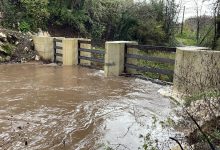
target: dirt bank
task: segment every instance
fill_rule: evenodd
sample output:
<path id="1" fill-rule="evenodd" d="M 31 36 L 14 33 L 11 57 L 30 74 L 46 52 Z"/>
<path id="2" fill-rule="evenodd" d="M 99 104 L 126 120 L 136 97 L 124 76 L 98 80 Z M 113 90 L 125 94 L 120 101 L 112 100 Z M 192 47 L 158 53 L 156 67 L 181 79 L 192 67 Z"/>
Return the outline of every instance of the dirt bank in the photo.
<path id="1" fill-rule="evenodd" d="M 8 62 L 15 63 L 21 63 L 28 62 L 34 60 L 35 60 L 37 53 L 34 49 L 33 44 L 31 37 L 31 33 L 23 33 L 6 29 L 0 27 L 0 63 L 10 63 Z"/>

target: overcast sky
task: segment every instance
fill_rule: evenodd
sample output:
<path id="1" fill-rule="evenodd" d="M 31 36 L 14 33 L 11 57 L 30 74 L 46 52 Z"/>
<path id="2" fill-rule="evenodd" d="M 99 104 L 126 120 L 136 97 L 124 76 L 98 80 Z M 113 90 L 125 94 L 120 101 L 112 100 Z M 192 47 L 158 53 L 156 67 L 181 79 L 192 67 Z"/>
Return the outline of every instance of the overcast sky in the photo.
<path id="1" fill-rule="evenodd" d="M 196 2 L 198 2 L 199 9 L 201 9 L 200 14 L 201 15 L 213 15 L 213 4 L 215 0 L 207 0 L 204 2 L 203 2 L 204 0 L 182 0 L 182 8 L 183 11 L 183 6 L 187 7 L 186 8 L 185 14 L 185 18 L 190 18 L 188 17 L 196 16 L 196 11 L 197 5 L 196 7 Z M 177 1 L 181 1 L 181 0 L 177 0 Z M 182 13 L 181 11 L 181 15 L 182 17 Z"/>
<path id="2" fill-rule="evenodd" d="M 217 0 L 215 0 L 175 0 L 177 4 L 178 4 L 182 1 L 181 6 L 182 6 L 181 9 L 182 7 L 180 14 L 179 21 L 182 20 L 183 8 L 184 5 L 186 7 L 185 14 L 185 19 L 190 18 L 188 17 L 196 16 L 196 2 L 198 2 L 199 9 L 200 8 L 202 8 L 200 14 L 201 15 L 213 15 L 213 2 Z M 133 0 L 136 1 L 146 1 L 144 0 Z M 149 0 L 145 0 L 147 1 Z M 203 2 L 204 1 L 206 2 Z"/>

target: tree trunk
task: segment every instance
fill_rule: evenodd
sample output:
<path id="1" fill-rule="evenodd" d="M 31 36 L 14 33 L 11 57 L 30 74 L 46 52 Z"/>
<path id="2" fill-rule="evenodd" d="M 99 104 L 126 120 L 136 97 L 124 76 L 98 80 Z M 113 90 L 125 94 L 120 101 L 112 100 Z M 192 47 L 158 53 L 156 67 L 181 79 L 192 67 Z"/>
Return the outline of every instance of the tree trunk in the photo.
<path id="1" fill-rule="evenodd" d="M 197 21 L 197 29 L 196 36 L 197 44 L 199 44 L 199 39 L 200 25 L 200 18 L 198 16 Z"/>
<path id="2" fill-rule="evenodd" d="M 213 44 L 213 48 L 216 48 L 220 46 L 218 42 L 220 38 L 220 9 L 219 2 L 220 4 L 219 0 L 218 0 L 216 4 L 216 10 L 214 11 L 216 11 L 215 15 L 216 13 L 215 20 L 215 35 Z"/>

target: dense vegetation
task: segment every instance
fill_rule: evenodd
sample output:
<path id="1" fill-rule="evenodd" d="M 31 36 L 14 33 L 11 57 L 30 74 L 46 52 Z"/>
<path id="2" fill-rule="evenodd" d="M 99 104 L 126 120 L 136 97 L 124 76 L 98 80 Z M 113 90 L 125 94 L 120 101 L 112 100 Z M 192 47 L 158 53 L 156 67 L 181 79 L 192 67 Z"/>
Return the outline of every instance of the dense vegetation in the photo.
<path id="1" fill-rule="evenodd" d="M 0 12 L 3 12 L 4 20 L 1 24 L 6 27 L 16 29 L 25 32 L 32 31 L 36 31 L 40 28 L 46 31 L 49 31 L 51 35 L 55 36 L 78 37 L 86 37 L 91 38 L 97 43 L 102 43 L 107 40 L 134 40 L 144 44 L 155 45 L 172 45 L 170 46 L 193 45 L 213 47 L 217 47 L 218 39 L 219 36 L 217 26 L 218 28 L 218 20 L 214 18 L 219 16 L 218 5 L 219 1 L 216 1 L 215 8 L 215 17 L 199 16 L 198 15 L 189 19 L 184 23 L 183 31 L 180 35 L 180 29 L 181 25 L 177 22 L 178 18 L 181 14 L 179 13 L 180 7 L 175 2 L 175 0 L 150 0 L 149 2 L 137 3 L 133 3 L 133 0 L 34 0 L 36 1 L 28 0 L 0 0 Z M 190 21 L 195 23 L 193 25 L 189 23 Z"/>
<path id="2" fill-rule="evenodd" d="M 185 20 L 183 28 L 183 32 L 177 32 L 175 38 L 176 36 L 176 39 L 180 45 L 190 46 L 195 45 L 206 47 L 211 47 L 213 48 L 215 40 L 215 21 L 213 17 L 204 15 L 199 17 L 199 26 L 197 22 L 197 17 L 192 17 L 188 19 Z M 198 29 L 198 25 L 199 27 L 199 32 Z"/>
<path id="3" fill-rule="evenodd" d="M 23 32 L 32 31 L 37 31 L 39 27 L 44 30 L 57 29 L 65 29 L 71 31 L 72 35 L 63 35 L 66 36 L 80 36 L 89 37 L 97 41 L 114 40 L 137 40 L 142 43 L 167 45 L 170 44 L 175 44 L 173 36 L 173 28 L 176 15 L 176 6 L 173 0 L 167 1 L 166 3 L 161 0 L 152 0 L 148 3 L 140 3 L 134 5 L 132 1 L 122 0 L 46 0 L 4 0 L 0 1 L 4 15 L 4 20 L 2 24 L 8 27 L 18 29 Z"/>

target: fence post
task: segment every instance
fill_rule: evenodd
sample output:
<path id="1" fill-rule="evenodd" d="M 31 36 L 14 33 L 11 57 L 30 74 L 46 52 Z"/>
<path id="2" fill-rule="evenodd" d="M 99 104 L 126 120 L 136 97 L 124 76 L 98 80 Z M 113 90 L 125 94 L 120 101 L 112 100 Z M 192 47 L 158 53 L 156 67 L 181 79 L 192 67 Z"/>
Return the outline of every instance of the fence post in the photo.
<path id="1" fill-rule="evenodd" d="M 127 41 L 113 41 L 111 42 L 106 42 L 105 45 L 105 51 L 106 49 L 105 58 L 105 64 L 104 69 L 105 75 L 106 77 L 111 76 L 117 76 L 121 75 L 124 71 L 124 67 L 125 53 L 125 44 L 132 44 L 137 42 Z"/>

